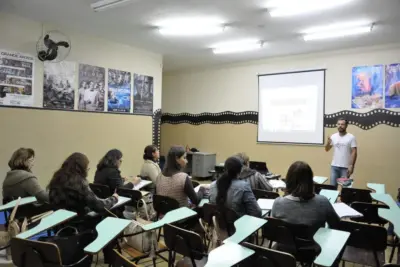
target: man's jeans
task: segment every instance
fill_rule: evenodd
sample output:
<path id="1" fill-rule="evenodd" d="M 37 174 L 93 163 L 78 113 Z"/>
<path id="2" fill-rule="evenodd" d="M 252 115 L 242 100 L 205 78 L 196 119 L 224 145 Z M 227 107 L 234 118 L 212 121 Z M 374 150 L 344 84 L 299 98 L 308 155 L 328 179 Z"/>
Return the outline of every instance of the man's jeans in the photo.
<path id="1" fill-rule="evenodd" d="M 347 177 L 347 173 L 348 169 L 346 168 L 334 166 L 331 166 L 331 177 L 330 175 L 331 181 L 331 185 L 333 185 L 337 187 L 337 180 L 338 178 L 342 178 Z"/>

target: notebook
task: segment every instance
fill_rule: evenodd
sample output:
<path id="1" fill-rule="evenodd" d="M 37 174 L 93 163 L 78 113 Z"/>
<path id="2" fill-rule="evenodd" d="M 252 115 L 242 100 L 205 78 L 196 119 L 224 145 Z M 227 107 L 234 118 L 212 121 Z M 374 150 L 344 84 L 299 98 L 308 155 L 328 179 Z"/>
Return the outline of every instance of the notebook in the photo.
<path id="1" fill-rule="evenodd" d="M 346 204 L 344 203 L 334 203 L 333 206 L 334 209 L 340 218 L 352 218 L 363 217 L 363 215 Z"/>

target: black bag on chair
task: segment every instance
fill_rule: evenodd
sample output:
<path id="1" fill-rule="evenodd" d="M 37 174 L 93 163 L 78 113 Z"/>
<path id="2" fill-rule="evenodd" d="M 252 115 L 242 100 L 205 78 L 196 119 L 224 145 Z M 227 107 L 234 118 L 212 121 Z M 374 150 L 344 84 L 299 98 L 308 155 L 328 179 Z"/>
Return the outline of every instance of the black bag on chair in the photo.
<path id="1" fill-rule="evenodd" d="M 47 242 L 56 244 L 60 250 L 61 258 L 63 265 L 71 265 L 75 267 L 90 267 L 92 262 L 92 257 L 90 254 L 89 256 L 84 253 L 84 248 L 97 238 L 97 233 L 93 230 L 87 230 L 82 232 L 78 232 L 77 228 L 71 227 L 65 227 L 57 232 L 55 236 L 49 237 L 40 237 L 39 241 Z"/>

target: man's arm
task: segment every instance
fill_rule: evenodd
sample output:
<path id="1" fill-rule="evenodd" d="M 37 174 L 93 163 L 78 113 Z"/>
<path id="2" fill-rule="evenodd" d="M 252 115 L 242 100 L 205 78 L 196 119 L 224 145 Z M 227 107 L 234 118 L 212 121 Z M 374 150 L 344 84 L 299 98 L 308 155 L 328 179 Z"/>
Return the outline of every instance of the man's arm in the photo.
<path id="1" fill-rule="evenodd" d="M 357 147 L 352 147 L 351 154 L 351 164 L 348 169 L 348 177 L 349 177 L 353 174 L 357 158 Z"/>
<path id="2" fill-rule="evenodd" d="M 332 147 L 332 142 L 330 137 L 328 137 L 327 142 L 325 145 L 325 150 L 326 152 L 330 151 L 330 150 Z"/>

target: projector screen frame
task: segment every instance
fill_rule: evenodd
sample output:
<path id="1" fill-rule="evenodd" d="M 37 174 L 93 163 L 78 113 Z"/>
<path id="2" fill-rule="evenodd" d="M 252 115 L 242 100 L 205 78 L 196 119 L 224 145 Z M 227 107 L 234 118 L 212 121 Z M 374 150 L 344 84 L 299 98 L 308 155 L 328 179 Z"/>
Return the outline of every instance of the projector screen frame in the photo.
<path id="1" fill-rule="evenodd" d="M 257 75 L 258 95 L 257 103 L 258 107 L 257 112 L 258 112 L 257 125 L 257 144 L 261 144 L 284 145 L 288 145 L 311 146 L 324 146 L 325 142 L 325 127 L 324 122 L 323 122 L 322 127 L 323 125 L 322 134 L 322 143 L 311 143 L 291 142 L 283 142 L 263 141 L 259 141 L 259 131 L 260 101 L 260 77 L 263 76 L 281 75 L 288 74 L 302 73 L 311 72 L 323 71 L 323 80 L 324 78 L 323 88 L 322 93 L 323 91 L 323 101 L 322 114 L 323 118 L 322 119 L 324 120 L 325 116 L 325 104 L 326 82 L 326 68 L 321 68 L 319 69 L 311 69 L 307 70 L 293 71 L 273 73 L 259 74 Z"/>

